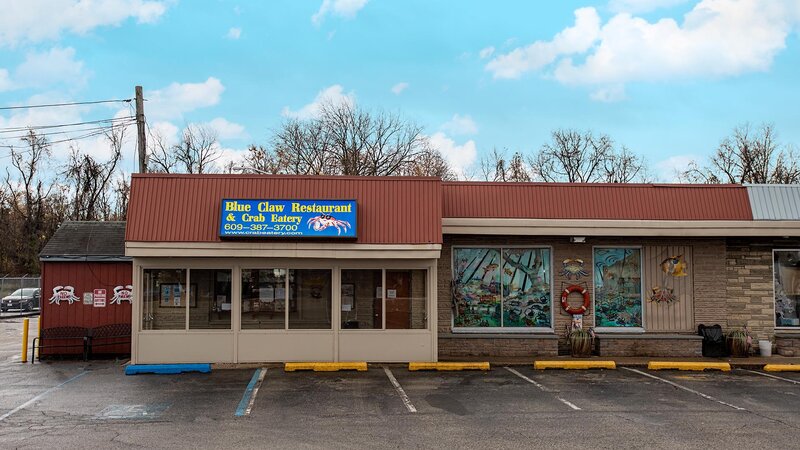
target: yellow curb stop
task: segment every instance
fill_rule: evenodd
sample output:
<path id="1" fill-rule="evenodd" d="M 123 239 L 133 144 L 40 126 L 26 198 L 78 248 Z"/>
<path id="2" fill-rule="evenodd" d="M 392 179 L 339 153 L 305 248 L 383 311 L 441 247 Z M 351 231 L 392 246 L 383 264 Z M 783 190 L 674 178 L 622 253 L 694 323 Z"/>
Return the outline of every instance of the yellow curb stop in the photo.
<path id="1" fill-rule="evenodd" d="M 616 369 L 616 365 L 614 361 L 600 360 L 602 361 L 534 361 L 534 369 L 542 370 L 549 369 Z"/>
<path id="2" fill-rule="evenodd" d="M 367 371 L 368 367 L 366 362 L 300 362 L 290 363 L 288 362 L 284 364 L 284 372 L 304 371 L 327 372 L 344 370 Z"/>
<path id="3" fill-rule="evenodd" d="M 408 370 L 413 371 L 426 370 L 449 371 L 472 370 L 490 370 L 490 362 L 410 362 L 408 366 Z"/>
<path id="4" fill-rule="evenodd" d="M 764 371 L 773 372 L 793 372 L 800 371 L 800 364 L 766 364 L 763 368 Z"/>
<path id="5" fill-rule="evenodd" d="M 648 364 L 648 370 L 671 370 L 694 371 L 702 371 L 708 369 L 713 370 L 728 371 L 732 370 L 729 363 L 713 362 L 688 362 L 650 361 Z"/>

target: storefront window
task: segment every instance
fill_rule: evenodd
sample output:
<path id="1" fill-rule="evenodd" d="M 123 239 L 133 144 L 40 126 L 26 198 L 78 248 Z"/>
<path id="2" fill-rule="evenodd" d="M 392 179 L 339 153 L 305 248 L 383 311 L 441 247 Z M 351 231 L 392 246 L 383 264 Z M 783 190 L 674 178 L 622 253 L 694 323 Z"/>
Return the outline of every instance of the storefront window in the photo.
<path id="1" fill-rule="evenodd" d="M 189 309 L 189 329 L 231 329 L 231 312 L 232 308 L 231 297 L 231 270 L 227 269 L 222 270 L 214 269 L 190 269 L 190 275 L 189 296 L 190 300 Z"/>
<path id="2" fill-rule="evenodd" d="M 550 255 L 550 248 L 454 248 L 453 255 L 454 283 L 453 287 L 454 303 L 454 326 L 463 328 L 484 327 L 492 328 L 551 327 L 552 297 Z"/>
<path id="3" fill-rule="evenodd" d="M 550 249 L 546 248 L 539 249 L 503 249 L 503 259 L 504 265 L 502 277 L 503 301 L 503 327 L 550 327 L 551 308 Z"/>
<path id="4" fill-rule="evenodd" d="M 289 312 L 288 329 L 332 329 L 331 317 L 332 285 L 331 270 L 307 269 L 289 269 Z"/>
<path id="5" fill-rule="evenodd" d="M 180 269 L 145 269 L 143 273 L 144 289 L 142 307 L 142 330 L 184 330 L 186 326 L 186 301 L 187 297 L 186 284 L 186 270 Z"/>
<path id="6" fill-rule="evenodd" d="M 341 270 L 341 329 L 381 329 L 383 325 L 382 302 L 382 270 L 378 269 Z"/>
<path id="7" fill-rule="evenodd" d="M 285 329 L 286 281 L 287 269 L 242 269 L 241 316 L 241 329 Z"/>
<path id="8" fill-rule="evenodd" d="M 800 301 L 800 250 L 775 250 L 773 255 L 774 261 L 774 284 L 775 306 L 776 326 L 785 327 L 800 327 L 800 315 L 798 310 Z"/>
<path id="9" fill-rule="evenodd" d="M 426 304 L 427 300 L 426 289 L 426 270 L 386 270 L 386 329 L 425 329 L 427 325 Z"/>
<path id="10" fill-rule="evenodd" d="M 594 248 L 594 290 L 596 319 L 595 323 L 597 327 L 626 327 L 631 328 L 642 327 L 642 291 L 641 268 L 641 249 L 635 248 Z"/>

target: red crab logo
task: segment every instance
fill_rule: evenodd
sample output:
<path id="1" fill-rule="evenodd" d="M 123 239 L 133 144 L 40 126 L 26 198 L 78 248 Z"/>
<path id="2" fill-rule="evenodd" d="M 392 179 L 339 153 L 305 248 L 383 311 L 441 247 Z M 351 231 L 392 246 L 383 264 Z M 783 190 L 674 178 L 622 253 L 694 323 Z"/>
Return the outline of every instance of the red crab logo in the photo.
<path id="1" fill-rule="evenodd" d="M 68 305 L 80 300 L 74 293 L 74 287 L 70 286 L 57 286 L 53 288 L 53 294 L 49 300 L 49 303 L 59 305 L 63 301 L 68 302 Z"/>
<path id="2" fill-rule="evenodd" d="M 132 298 L 132 292 L 133 286 L 129 285 L 123 286 L 122 285 L 114 287 L 114 295 L 109 304 L 121 304 L 124 300 L 131 304 Z"/>
<path id="3" fill-rule="evenodd" d="M 343 229 L 346 233 L 351 226 L 348 221 L 336 220 L 333 216 L 325 214 L 310 218 L 307 222 L 307 226 L 317 232 L 325 230 L 329 227 L 333 227 L 337 229 L 337 234 L 340 235 Z"/>

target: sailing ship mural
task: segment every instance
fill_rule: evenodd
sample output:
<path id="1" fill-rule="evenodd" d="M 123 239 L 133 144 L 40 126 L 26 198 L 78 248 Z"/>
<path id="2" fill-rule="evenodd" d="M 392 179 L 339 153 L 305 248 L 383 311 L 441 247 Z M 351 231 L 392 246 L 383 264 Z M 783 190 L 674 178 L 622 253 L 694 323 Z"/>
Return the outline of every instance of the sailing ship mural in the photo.
<path id="1" fill-rule="evenodd" d="M 552 302 L 550 255 L 550 248 L 455 248 L 454 253 L 454 279 L 453 283 L 454 325 L 458 327 L 550 327 Z"/>

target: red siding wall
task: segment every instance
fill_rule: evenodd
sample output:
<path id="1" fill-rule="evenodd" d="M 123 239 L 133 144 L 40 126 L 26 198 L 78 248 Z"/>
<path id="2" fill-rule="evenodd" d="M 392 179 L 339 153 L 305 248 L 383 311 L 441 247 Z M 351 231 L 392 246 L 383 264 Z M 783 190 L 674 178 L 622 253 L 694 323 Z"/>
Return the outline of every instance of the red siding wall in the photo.
<path id="1" fill-rule="evenodd" d="M 115 286 L 132 284 L 132 262 L 99 263 L 79 262 L 42 262 L 41 328 L 72 326 L 90 328 L 110 324 L 131 324 L 131 306 L 128 302 L 110 305 Z M 52 295 L 54 286 L 74 286 L 76 295 L 81 300 L 70 305 L 62 300 L 61 304 L 50 304 L 49 300 Z M 95 307 L 91 305 L 83 305 L 82 298 L 84 292 L 91 292 L 95 289 L 107 289 L 106 307 Z M 130 344 L 98 347 L 94 352 L 96 354 L 123 354 L 130 353 Z M 42 350 L 41 355 L 72 354 L 82 353 L 80 348 L 54 348 Z"/>

